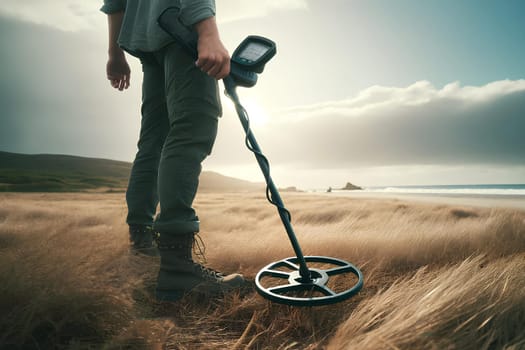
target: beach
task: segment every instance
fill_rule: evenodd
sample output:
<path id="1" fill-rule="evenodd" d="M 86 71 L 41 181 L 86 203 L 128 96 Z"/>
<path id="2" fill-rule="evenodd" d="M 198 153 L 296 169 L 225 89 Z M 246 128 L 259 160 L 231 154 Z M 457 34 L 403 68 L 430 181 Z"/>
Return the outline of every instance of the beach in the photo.
<path id="1" fill-rule="evenodd" d="M 508 195 L 486 194 L 435 194 L 422 193 L 418 194 L 414 193 L 395 193 L 371 191 L 361 191 L 333 191 L 329 193 L 315 192 L 317 193 L 329 196 L 345 197 L 357 199 L 362 198 L 387 199 L 395 199 L 405 201 L 432 203 L 448 205 L 455 205 L 475 207 L 494 208 L 512 208 L 525 210 L 525 195 Z"/>

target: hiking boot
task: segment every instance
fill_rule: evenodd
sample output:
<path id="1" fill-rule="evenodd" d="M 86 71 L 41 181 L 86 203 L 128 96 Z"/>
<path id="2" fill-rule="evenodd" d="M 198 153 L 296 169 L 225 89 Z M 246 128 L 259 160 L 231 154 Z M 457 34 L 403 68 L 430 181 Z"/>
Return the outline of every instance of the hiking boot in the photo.
<path id="1" fill-rule="evenodd" d="M 194 241 L 194 233 L 179 235 L 170 235 L 162 234 L 158 245 L 161 258 L 161 263 L 157 281 L 156 294 L 157 300 L 174 302 L 182 298 L 185 294 L 192 293 L 196 293 L 208 296 L 215 296 L 242 286 L 244 282 L 243 276 L 239 274 L 233 274 L 225 275 L 217 271 L 208 268 L 193 261 L 192 256 L 192 248 Z"/>
<path id="2" fill-rule="evenodd" d="M 130 224 L 129 228 L 131 251 L 136 254 L 141 254 L 149 256 L 159 256 L 159 253 L 155 243 L 157 239 L 158 233 L 153 230 L 151 226 L 145 225 L 140 225 Z"/>

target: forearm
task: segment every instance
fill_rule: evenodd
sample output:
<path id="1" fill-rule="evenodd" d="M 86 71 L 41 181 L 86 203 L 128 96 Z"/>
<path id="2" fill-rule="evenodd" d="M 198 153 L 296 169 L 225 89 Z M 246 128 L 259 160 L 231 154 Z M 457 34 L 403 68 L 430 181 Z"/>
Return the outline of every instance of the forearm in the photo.
<path id="1" fill-rule="evenodd" d="M 108 14 L 108 31 L 109 35 L 108 40 L 108 53 L 111 57 L 111 55 L 116 55 L 123 54 L 123 50 L 119 47 L 118 43 L 118 39 L 122 24 L 124 16 L 124 11 Z"/>
<path id="2" fill-rule="evenodd" d="M 124 11 L 118 11 L 116 12 L 108 13 L 108 60 L 106 68 L 107 77 L 113 87 L 121 91 L 128 88 L 130 84 L 130 69 L 125 56 L 123 49 L 119 47 L 118 40 L 124 16 Z"/>
<path id="3" fill-rule="evenodd" d="M 198 34 L 198 57 L 196 64 L 202 71 L 217 79 L 221 79 L 228 75 L 230 70 L 230 56 L 220 40 L 219 33 L 216 22 L 215 17 L 211 16 L 200 21 L 194 24 L 194 27 Z"/>
<path id="4" fill-rule="evenodd" d="M 195 24 L 194 27 L 198 34 L 199 38 L 203 36 L 214 37 L 219 37 L 219 34 L 215 18 L 214 16 L 207 18 Z"/>

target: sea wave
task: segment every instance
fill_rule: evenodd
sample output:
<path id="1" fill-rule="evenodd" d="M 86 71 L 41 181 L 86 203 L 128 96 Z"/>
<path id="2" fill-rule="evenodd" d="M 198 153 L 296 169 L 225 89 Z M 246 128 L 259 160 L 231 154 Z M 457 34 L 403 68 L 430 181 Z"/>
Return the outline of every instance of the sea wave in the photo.
<path id="1" fill-rule="evenodd" d="M 386 187 L 384 188 L 365 188 L 362 192 L 398 193 L 417 194 L 439 194 L 462 195 L 492 195 L 515 196 L 525 196 L 525 188 L 463 188 L 459 187 L 453 188 L 408 187 Z"/>

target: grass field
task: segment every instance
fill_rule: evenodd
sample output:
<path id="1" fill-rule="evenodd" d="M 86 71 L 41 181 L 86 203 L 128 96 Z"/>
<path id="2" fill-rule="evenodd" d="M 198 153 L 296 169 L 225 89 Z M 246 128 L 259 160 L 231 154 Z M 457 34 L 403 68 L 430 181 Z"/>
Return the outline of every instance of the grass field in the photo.
<path id="1" fill-rule="evenodd" d="M 67 193 L 29 194 L 1 193 L 0 201 L 0 348 L 5 349 L 491 349 L 525 349 L 525 210 L 476 208 L 405 202 L 391 199 L 380 200 L 341 198 L 290 193 L 284 195 L 300 242 L 306 255 L 325 255 L 348 260 L 360 267 L 365 275 L 365 287 L 356 297 L 335 305 L 312 308 L 297 308 L 271 303 L 257 295 L 251 286 L 219 298 L 204 300 L 189 296 L 177 304 L 155 302 L 152 296 L 159 260 L 129 254 L 123 194 Z M 252 281 L 259 269 L 270 262 L 294 255 L 274 208 L 260 194 L 208 193 L 198 195 L 196 204 L 202 223 L 201 234 L 207 246 L 207 259 L 210 266 L 226 272 L 240 271 Z"/>

